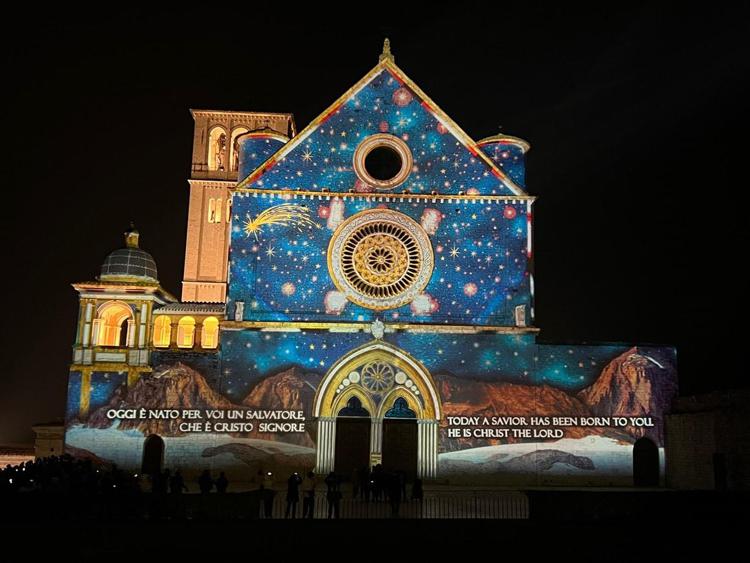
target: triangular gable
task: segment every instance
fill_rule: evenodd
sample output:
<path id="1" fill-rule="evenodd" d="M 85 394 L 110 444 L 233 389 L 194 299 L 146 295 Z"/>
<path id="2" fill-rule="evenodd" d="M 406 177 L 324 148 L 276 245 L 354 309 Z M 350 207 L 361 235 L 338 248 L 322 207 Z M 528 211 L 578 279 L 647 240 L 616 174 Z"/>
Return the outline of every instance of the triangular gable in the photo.
<path id="1" fill-rule="evenodd" d="M 460 192 L 479 195 L 526 196 L 525 192 L 488 158 L 473 140 L 388 58 L 384 59 L 288 143 L 239 184 L 236 189 L 250 188 L 283 189 L 340 192 L 369 190 L 361 187 L 352 168 L 353 151 L 365 137 L 378 133 L 388 133 L 401 137 L 411 148 L 416 167 L 406 182 L 393 191 L 398 192 L 408 189 L 411 193 L 429 193 L 434 190 L 441 194 L 456 194 Z"/>

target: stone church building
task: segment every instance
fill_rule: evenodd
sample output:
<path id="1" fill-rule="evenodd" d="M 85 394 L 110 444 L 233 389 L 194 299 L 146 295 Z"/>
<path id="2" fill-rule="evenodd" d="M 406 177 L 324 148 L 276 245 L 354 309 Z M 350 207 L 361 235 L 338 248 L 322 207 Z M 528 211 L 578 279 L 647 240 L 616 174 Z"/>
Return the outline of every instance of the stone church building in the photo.
<path id="1" fill-rule="evenodd" d="M 123 247 L 106 256 L 94 280 L 75 283 L 80 309 L 69 377 L 64 446 L 70 453 L 138 471 L 179 468 L 184 472 L 225 471 L 233 481 L 252 481 L 258 473 L 314 470 L 322 475 L 333 471 L 344 479 L 371 468 L 449 484 L 623 485 L 660 483 L 664 472 L 664 420 L 677 389 L 675 349 L 631 344 L 559 345 L 537 343 L 534 308 L 533 196 L 527 190 L 525 166 L 530 143 L 504 133 L 475 141 L 398 67 L 387 42 L 376 66 L 300 131 L 290 113 L 191 110 L 195 122 L 183 283 L 179 298 L 160 285 L 156 260 L 144 249 L 151 234 L 128 228 Z"/>

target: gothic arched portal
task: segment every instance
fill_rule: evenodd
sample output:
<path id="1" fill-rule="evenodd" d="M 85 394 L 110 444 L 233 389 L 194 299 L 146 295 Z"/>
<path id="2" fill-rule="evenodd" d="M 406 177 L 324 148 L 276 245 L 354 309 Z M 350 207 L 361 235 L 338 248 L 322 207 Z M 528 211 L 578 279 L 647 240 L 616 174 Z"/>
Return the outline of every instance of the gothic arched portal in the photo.
<path id="1" fill-rule="evenodd" d="M 391 422 L 402 421 L 416 426 L 416 438 L 413 442 L 415 467 L 403 468 L 408 472 L 424 478 L 433 478 L 437 472 L 438 426 L 442 413 L 438 392 L 430 374 L 423 365 L 403 350 L 382 341 L 374 341 L 351 351 L 336 362 L 323 379 L 317 390 L 313 405 L 313 416 L 318 419 L 317 458 L 317 471 L 324 474 L 333 470 L 336 465 L 337 421 L 347 416 L 353 398 L 371 414 L 369 435 L 370 466 L 382 462 L 389 465 L 383 458 L 383 424 L 386 419 Z"/>

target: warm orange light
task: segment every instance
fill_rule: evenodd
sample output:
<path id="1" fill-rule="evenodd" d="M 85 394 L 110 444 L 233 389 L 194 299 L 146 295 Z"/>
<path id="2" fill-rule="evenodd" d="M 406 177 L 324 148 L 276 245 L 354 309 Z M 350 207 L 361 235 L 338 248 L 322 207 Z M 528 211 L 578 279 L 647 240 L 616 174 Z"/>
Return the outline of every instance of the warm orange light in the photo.
<path id="1" fill-rule="evenodd" d="M 171 336 L 171 321 L 169 317 L 165 315 L 157 316 L 154 322 L 153 339 L 153 343 L 155 347 L 169 347 Z"/>
<path id="2" fill-rule="evenodd" d="M 239 167 L 239 149 L 237 140 L 239 136 L 250 131 L 246 128 L 242 127 L 238 127 L 233 130 L 231 134 L 230 155 L 231 171 L 238 171 Z"/>
<path id="3" fill-rule="evenodd" d="M 115 301 L 111 301 L 106 303 L 99 308 L 97 317 L 98 321 L 98 329 L 96 333 L 97 338 L 95 344 L 99 346 L 127 346 L 129 334 L 129 323 L 127 321 L 132 320 L 132 312 L 129 306 L 124 303 Z"/>
<path id="4" fill-rule="evenodd" d="M 207 216 L 208 223 L 214 223 L 216 214 L 216 203 L 214 198 L 209 198 L 208 203 L 208 218 Z"/>
<path id="5" fill-rule="evenodd" d="M 227 135 L 223 128 L 219 127 L 216 127 L 211 130 L 209 135 L 208 156 L 208 166 L 209 170 L 226 170 L 226 155 Z"/>
<path id="6" fill-rule="evenodd" d="M 195 326 L 195 319 L 189 315 L 181 318 L 178 324 L 177 339 L 177 345 L 181 348 L 192 348 L 194 344 Z"/>
<path id="7" fill-rule="evenodd" d="M 201 344 L 204 349 L 216 349 L 218 342 L 219 320 L 215 317 L 208 317 L 203 322 L 202 327 Z"/>
<path id="8" fill-rule="evenodd" d="M 222 215 L 223 209 L 222 198 L 215 199 L 213 198 L 209 198 L 208 203 L 208 223 L 222 223 Z M 227 205 L 227 222 L 229 219 L 229 205 Z"/>

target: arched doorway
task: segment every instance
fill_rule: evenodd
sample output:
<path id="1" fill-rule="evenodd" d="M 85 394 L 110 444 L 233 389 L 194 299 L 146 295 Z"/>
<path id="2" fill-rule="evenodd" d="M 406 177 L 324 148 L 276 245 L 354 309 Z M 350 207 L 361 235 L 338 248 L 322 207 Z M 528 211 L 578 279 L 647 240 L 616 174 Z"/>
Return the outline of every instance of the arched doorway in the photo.
<path id="1" fill-rule="evenodd" d="M 659 484 L 659 457 L 658 448 L 652 440 L 646 437 L 642 437 L 635 442 L 633 449 L 633 477 L 635 486 L 646 487 L 657 487 Z"/>
<path id="2" fill-rule="evenodd" d="M 153 475 L 162 471 L 163 460 L 164 456 L 164 441 L 159 435 L 151 435 L 144 441 L 142 467 L 142 473 L 150 475 Z"/>
<path id="3" fill-rule="evenodd" d="M 354 469 L 354 463 L 340 460 L 338 455 L 345 455 L 341 445 L 347 440 L 340 432 L 352 437 L 355 425 L 340 413 L 347 408 L 351 398 L 356 397 L 368 414 L 370 424 L 368 461 L 369 467 L 381 463 L 423 478 L 433 478 L 437 472 L 438 426 L 442 411 L 437 390 L 428 370 L 403 350 L 377 339 L 350 352 L 336 362 L 323 379 L 317 390 L 313 405 L 313 416 L 317 418 L 317 471 L 322 474 L 338 468 Z M 359 445 L 363 443 L 364 430 L 360 430 Z M 362 453 L 356 453 L 357 464 Z M 384 450 L 384 437 L 387 442 Z"/>
<path id="4" fill-rule="evenodd" d="M 412 481 L 417 474 L 418 458 L 418 429 L 416 412 L 409 407 L 407 399 L 399 396 L 392 402 L 392 406 L 385 412 L 383 423 L 382 464 L 384 470 L 393 473 L 403 472 L 406 476 L 407 480 Z M 388 407 L 390 401 L 384 403 Z"/>
<path id="5" fill-rule="evenodd" d="M 337 475 L 346 480 L 352 477 L 355 470 L 360 470 L 364 467 L 368 467 L 370 462 L 370 447 L 371 413 L 362 406 L 362 402 L 357 396 L 351 396 L 346 403 L 345 407 L 340 410 L 336 419 L 335 458 L 334 471 Z"/>

